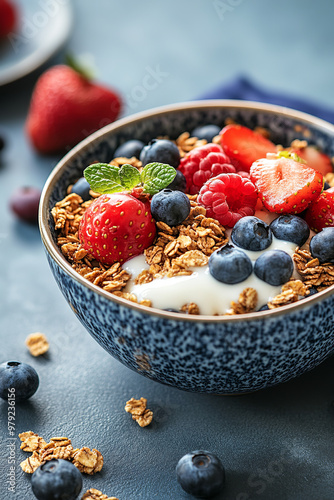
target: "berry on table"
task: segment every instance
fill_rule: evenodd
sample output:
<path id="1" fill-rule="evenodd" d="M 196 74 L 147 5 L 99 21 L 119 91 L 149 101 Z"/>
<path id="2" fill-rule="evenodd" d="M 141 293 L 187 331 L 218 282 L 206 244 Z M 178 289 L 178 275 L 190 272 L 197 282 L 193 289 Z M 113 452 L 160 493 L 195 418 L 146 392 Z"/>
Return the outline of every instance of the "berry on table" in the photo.
<path id="1" fill-rule="evenodd" d="M 220 134 L 221 128 L 216 125 L 212 124 L 206 124 L 208 125 L 200 126 L 196 127 L 191 133 L 191 137 L 196 137 L 200 140 L 204 139 L 209 143 L 211 143 L 214 137 Z"/>
<path id="2" fill-rule="evenodd" d="M 33 224 L 37 223 L 38 217 L 38 210 L 41 192 L 40 190 L 34 187 L 20 187 L 12 193 L 9 201 L 10 207 L 17 217 L 25 222 Z"/>
<path id="3" fill-rule="evenodd" d="M 153 243 L 156 232 L 155 222 L 152 217 L 150 209 L 150 205 L 148 201 L 143 202 L 132 195 L 120 192 L 122 193 L 106 194 L 101 196 L 94 201 L 86 210 L 79 226 L 79 237 L 82 247 L 97 260 L 108 265 L 118 261 L 123 263 L 129 259 L 140 254 Z"/>
<path id="4" fill-rule="evenodd" d="M 91 198 L 90 195 L 90 186 L 87 180 L 83 177 L 79 178 L 72 187 L 71 192 L 76 194 L 80 196 L 81 197 L 83 201 L 87 201 Z"/>
<path id="5" fill-rule="evenodd" d="M 306 209 L 311 202 L 318 198 L 322 190 L 323 184 L 323 178 L 320 173 L 304 164 L 287 157 L 279 157 L 272 159 L 261 159 L 253 163 L 250 172 L 250 178 L 257 188 L 259 196 L 264 206 L 271 212 L 282 214 L 290 213 L 295 214 L 299 213 Z"/>
<path id="6" fill-rule="evenodd" d="M 313 231 L 318 232 L 324 228 L 334 226 L 334 186 L 324 191 L 323 191 L 317 199 L 311 203 L 305 214 L 305 219 L 308 224 Z"/>
<path id="7" fill-rule="evenodd" d="M 168 189 L 175 190 L 179 191 L 186 192 L 186 181 L 185 177 L 181 171 L 180 170 L 176 170 L 176 175 L 174 179 L 167 187 Z"/>
<path id="8" fill-rule="evenodd" d="M 318 258 L 321 264 L 327 262 L 334 263 L 334 226 L 325 228 L 314 236 L 312 238 L 310 242 L 310 251 L 313 258 Z"/>
<path id="9" fill-rule="evenodd" d="M 127 141 L 122 144 L 115 150 L 114 155 L 115 158 L 120 157 L 130 158 L 134 157 L 139 158 L 142 150 L 144 146 L 144 143 L 139 140 L 133 139 Z"/>
<path id="10" fill-rule="evenodd" d="M 32 491 L 38 500 L 76 500 L 82 488 L 82 476 L 76 466 L 69 461 L 61 459 L 53 459 L 46 462 L 37 468 L 33 474 L 31 480 Z"/>
<path id="11" fill-rule="evenodd" d="M 308 238 L 310 234 L 310 229 L 306 221 L 300 217 L 288 214 L 282 215 L 273 220 L 269 226 L 273 233 L 276 238 L 280 240 L 288 241 L 294 243 L 300 247 L 304 245 Z"/>
<path id="12" fill-rule="evenodd" d="M 210 498 L 216 495 L 222 491 L 225 481 L 225 470 L 219 458 L 212 453 L 207 451 L 197 450 L 183 456 L 179 461 L 176 467 L 176 471 L 177 479 L 184 491 L 198 498 Z"/>
<path id="13" fill-rule="evenodd" d="M 234 244 L 244 249 L 254 251 L 260 251 L 269 247 L 272 242 L 272 233 L 268 225 L 259 218 L 252 216 L 247 216 L 240 219 L 234 226 L 231 234 L 231 238 Z"/>
<path id="14" fill-rule="evenodd" d="M 259 133 L 248 128 L 237 124 L 231 124 L 224 127 L 221 132 L 221 144 L 224 150 L 237 170 L 249 171 L 254 161 L 261 159 L 266 157 L 267 153 L 276 153 L 276 145 Z"/>
<path id="15" fill-rule="evenodd" d="M 163 139 L 153 139 L 148 145 L 143 148 L 140 155 L 140 159 L 142 162 L 142 167 L 150 163 L 155 162 L 163 163 L 168 164 L 174 167 L 175 169 L 178 168 L 180 161 L 180 153 L 178 148 L 175 143 L 169 140 Z"/>
<path id="16" fill-rule="evenodd" d="M 191 207 L 189 199 L 186 194 L 180 191 L 174 191 L 170 189 L 164 189 L 153 196 L 151 202 L 151 211 L 152 215 L 156 221 L 161 221 L 171 226 L 176 226 L 182 223 L 189 215 Z"/>
<path id="17" fill-rule="evenodd" d="M 39 378 L 35 369 L 28 364 L 15 361 L 11 361 L 0 364 L 0 397 L 6 401 L 11 395 L 15 395 L 15 401 L 22 401 L 30 398 L 37 391 L 39 384 Z"/>
<path id="18" fill-rule="evenodd" d="M 217 219 L 221 224 L 229 227 L 233 227 L 237 221 L 246 216 L 250 216 L 254 215 L 257 201 L 257 195 L 255 187 L 250 180 L 234 173 L 228 174 L 221 174 L 207 181 L 201 189 L 198 198 L 198 202 L 206 208 L 207 212 L 207 216 Z"/>
<path id="19" fill-rule="evenodd" d="M 254 265 L 254 274 L 260 279 L 273 286 L 278 286 L 287 282 L 291 278 L 294 268 L 293 261 L 289 254 L 281 250 L 268 250 L 258 257 Z"/>
<path id="20" fill-rule="evenodd" d="M 218 281 L 229 284 L 233 284 L 241 282 L 247 279 L 253 271 L 253 266 L 250 259 L 245 252 L 236 248 L 229 244 L 216 251 L 210 256 L 208 265 L 210 274 Z"/>
<path id="21" fill-rule="evenodd" d="M 235 172 L 235 168 L 231 164 L 230 160 L 218 144 L 209 143 L 205 145 L 195 148 L 188 153 L 185 157 L 181 159 L 179 170 L 184 174 L 187 182 L 187 187 L 186 191 L 190 194 L 197 194 L 205 182 L 210 178 L 223 173 L 231 173 Z"/>

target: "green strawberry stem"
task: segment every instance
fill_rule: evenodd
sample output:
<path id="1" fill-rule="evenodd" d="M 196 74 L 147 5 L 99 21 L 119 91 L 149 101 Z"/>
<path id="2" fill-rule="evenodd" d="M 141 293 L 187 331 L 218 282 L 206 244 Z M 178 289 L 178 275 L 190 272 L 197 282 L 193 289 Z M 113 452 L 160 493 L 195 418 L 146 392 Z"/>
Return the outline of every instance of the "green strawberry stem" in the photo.
<path id="1" fill-rule="evenodd" d="M 75 71 L 86 80 L 90 80 L 94 79 L 95 75 L 93 69 L 86 66 L 80 62 L 79 63 L 78 59 L 68 52 L 65 56 L 65 61 L 66 65 L 73 69 Z"/>

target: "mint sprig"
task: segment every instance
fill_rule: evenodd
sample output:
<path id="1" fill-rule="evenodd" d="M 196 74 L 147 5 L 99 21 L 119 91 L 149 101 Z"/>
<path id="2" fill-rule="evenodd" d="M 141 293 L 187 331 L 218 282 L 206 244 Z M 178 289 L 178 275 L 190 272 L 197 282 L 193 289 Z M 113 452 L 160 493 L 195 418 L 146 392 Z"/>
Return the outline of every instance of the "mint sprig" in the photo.
<path id="1" fill-rule="evenodd" d="M 145 166 L 141 173 L 133 166 L 126 164 L 121 167 L 117 167 L 109 164 L 101 163 L 92 164 L 84 170 L 84 175 L 92 190 L 98 193 L 105 194 L 110 194 L 122 191 L 130 191 L 137 186 L 143 188 L 143 192 L 152 196 L 169 185 L 174 179 L 176 175 L 175 168 L 167 164 L 155 162 Z"/>

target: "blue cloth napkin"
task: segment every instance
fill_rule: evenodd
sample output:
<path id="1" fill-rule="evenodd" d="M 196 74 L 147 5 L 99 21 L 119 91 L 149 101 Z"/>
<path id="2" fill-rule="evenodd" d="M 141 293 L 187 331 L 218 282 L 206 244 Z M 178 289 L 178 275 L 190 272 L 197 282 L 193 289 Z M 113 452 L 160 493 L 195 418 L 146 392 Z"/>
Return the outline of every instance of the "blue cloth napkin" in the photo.
<path id="1" fill-rule="evenodd" d="M 199 97 L 198 99 L 235 99 L 256 101 L 269 103 L 284 106 L 308 113 L 328 121 L 334 123 L 334 110 L 323 107 L 311 102 L 292 96 L 288 96 L 284 94 L 263 89 L 252 82 L 247 78 L 243 76 L 239 76 L 215 89 Z"/>

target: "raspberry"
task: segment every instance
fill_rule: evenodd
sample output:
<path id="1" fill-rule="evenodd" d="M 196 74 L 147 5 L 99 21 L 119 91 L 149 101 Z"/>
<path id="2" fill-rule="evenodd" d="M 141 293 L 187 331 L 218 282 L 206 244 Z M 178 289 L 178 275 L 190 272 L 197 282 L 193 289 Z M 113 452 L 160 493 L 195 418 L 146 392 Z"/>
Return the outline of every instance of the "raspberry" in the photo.
<path id="1" fill-rule="evenodd" d="M 254 216 L 257 199 L 257 194 L 255 186 L 250 180 L 235 173 L 229 174 L 221 174 L 207 181 L 201 189 L 198 198 L 198 202 L 206 208 L 207 212 L 207 216 L 217 219 L 223 225 L 229 227 L 233 227 L 238 220 L 245 216 Z"/>
<path id="2" fill-rule="evenodd" d="M 197 194 L 205 182 L 210 178 L 223 173 L 232 173 L 236 172 L 235 168 L 231 163 L 229 157 L 224 152 L 220 145 L 210 143 L 194 149 L 188 153 L 185 157 L 181 159 L 179 169 L 185 176 L 187 183 L 186 192 L 190 194 Z"/>

